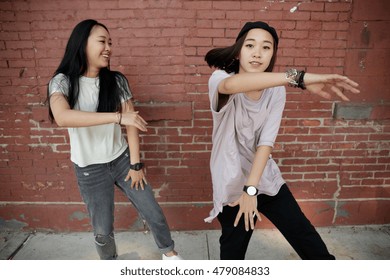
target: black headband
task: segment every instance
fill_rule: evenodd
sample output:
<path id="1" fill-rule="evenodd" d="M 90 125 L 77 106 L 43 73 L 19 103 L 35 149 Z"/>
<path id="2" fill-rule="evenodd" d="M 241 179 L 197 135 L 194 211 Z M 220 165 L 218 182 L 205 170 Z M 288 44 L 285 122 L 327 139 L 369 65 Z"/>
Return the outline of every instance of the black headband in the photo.
<path id="1" fill-rule="evenodd" d="M 236 43 L 240 37 L 241 37 L 247 32 L 252 29 L 259 28 L 268 31 L 272 36 L 275 42 L 276 47 L 278 44 L 279 39 L 277 34 L 274 28 L 270 26 L 266 23 L 264 22 L 259 21 L 255 22 L 247 22 L 243 27 L 239 33 L 236 39 Z"/>

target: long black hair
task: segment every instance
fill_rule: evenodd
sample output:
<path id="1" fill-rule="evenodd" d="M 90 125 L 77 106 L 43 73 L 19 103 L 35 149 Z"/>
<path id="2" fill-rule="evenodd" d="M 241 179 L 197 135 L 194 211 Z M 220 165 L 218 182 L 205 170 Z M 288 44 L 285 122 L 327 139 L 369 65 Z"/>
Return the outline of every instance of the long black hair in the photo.
<path id="1" fill-rule="evenodd" d="M 77 24 L 73 30 L 66 46 L 65 53 L 59 66 L 55 72 L 53 77 L 61 73 L 66 76 L 69 90 L 68 94 L 66 97 L 71 109 L 73 109 L 78 100 L 79 94 L 79 78 L 87 71 L 88 67 L 86 48 L 89 36 L 91 31 L 94 26 L 100 26 L 108 30 L 106 26 L 92 19 L 87 19 Z M 114 112 L 122 110 L 121 101 L 125 97 L 131 95 L 128 91 L 128 82 L 125 76 L 119 72 L 110 70 L 109 66 L 99 70 L 99 94 L 98 105 L 96 111 L 99 112 Z M 50 96 L 49 87 L 47 93 L 47 101 L 49 104 L 49 118 L 52 123 L 55 120 L 49 103 Z"/>
<path id="2" fill-rule="evenodd" d="M 215 67 L 219 69 L 224 70 L 228 73 L 238 73 L 240 64 L 237 58 L 239 55 L 242 47 L 246 38 L 248 31 L 240 37 L 234 44 L 228 47 L 219 48 L 215 48 L 208 51 L 205 57 L 205 61 L 206 61 L 209 67 Z M 273 45 L 274 51 L 270 63 L 265 72 L 272 72 L 276 61 L 277 55 L 277 51 L 278 47 L 275 41 Z"/>

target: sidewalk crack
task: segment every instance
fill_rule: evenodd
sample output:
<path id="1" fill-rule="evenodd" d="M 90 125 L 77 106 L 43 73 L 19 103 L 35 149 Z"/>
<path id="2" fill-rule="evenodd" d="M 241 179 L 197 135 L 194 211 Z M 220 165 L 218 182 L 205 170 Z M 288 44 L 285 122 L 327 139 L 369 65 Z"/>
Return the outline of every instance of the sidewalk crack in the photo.
<path id="1" fill-rule="evenodd" d="M 335 224 L 337 216 L 338 216 L 338 198 L 340 194 L 341 190 L 340 176 L 338 173 L 336 178 L 337 180 L 337 190 L 334 192 L 333 197 L 334 203 L 335 201 L 334 208 L 334 215 L 332 220 L 332 224 Z"/>
<path id="2" fill-rule="evenodd" d="M 29 233 L 31 234 L 28 234 L 27 236 L 15 250 L 8 258 L 8 260 L 12 260 L 16 255 L 32 237 L 33 234 Z"/>
<path id="3" fill-rule="evenodd" d="M 206 233 L 206 241 L 207 255 L 207 259 L 210 260 L 210 250 L 209 246 L 208 233 Z"/>

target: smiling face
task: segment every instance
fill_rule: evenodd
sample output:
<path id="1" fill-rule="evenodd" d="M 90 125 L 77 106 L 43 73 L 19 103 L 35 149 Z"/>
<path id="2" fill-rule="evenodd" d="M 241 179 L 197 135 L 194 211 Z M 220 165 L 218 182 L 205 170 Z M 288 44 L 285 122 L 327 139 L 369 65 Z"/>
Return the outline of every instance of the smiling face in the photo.
<path id="1" fill-rule="evenodd" d="M 256 28 L 250 30 L 247 35 L 244 42 L 240 52 L 239 59 L 240 62 L 239 73 L 250 72 L 264 72 L 269 66 L 274 53 L 274 40 L 271 34 L 267 31 L 263 29 Z"/>
<path id="2" fill-rule="evenodd" d="M 111 54 L 111 39 L 109 34 L 107 30 L 103 27 L 99 25 L 95 25 L 92 29 L 88 38 L 87 46 L 86 47 L 86 51 L 88 67 L 87 73 L 84 74 L 87 76 L 96 77 L 98 74 L 101 68 L 108 67 Z"/>

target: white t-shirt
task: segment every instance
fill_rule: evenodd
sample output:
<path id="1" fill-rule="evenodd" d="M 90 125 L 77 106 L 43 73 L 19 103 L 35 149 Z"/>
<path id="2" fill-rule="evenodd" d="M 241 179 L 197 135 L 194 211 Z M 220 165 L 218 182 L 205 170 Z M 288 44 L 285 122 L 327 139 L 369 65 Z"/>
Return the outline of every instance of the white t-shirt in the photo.
<path id="1" fill-rule="evenodd" d="M 224 79 L 233 75 L 221 70 L 215 70 L 209 80 L 209 96 L 213 120 L 213 145 L 210 163 L 213 187 L 213 199 L 214 207 L 205 221 L 210 222 L 221 212 L 224 206 L 235 201 L 241 196 L 252 166 L 257 147 L 263 145 L 273 147 L 279 129 L 286 98 L 286 94 L 284 86 L 265 89 L 260 99 L 255 101 L 250 99 L 243 93 L 234 94 L 230 95 L 227 104 L 218 111 L 218 85 Z M 269 195 L 276 195 L 281 187 L 285 182 L 275 161 L 270 157 L 267 163 L 257 188 L 259 192 Z"/>
<path id="2" fill-rule="evenodd" d="M 106 124 L 86 127 L 68 128 L 70 140 L 71 154 L 71 161 L 80 167 L 84 167 L 93 164 L 106 163 L 115 159 L 123 153 L 128 146 L 127 142 L 121 131 L 121 126 L 112 122 L 111 124 Z M 76 110 L 91 112 L 96 112 L 98 104 L 99 90 L 99 78 L 90 78 L 81 76 L 79 79 L 79 94 L 78 101 L 73 109 Z M 67 77 L 63 74 L 59 74 L 52 78 L 49 84 L 49 91 L 50 95 L 57 92 L 68 96 L 69 86 Z M 127 88 L 129 95 L 131 99 L 131 93 L 127 84 Z"/>

